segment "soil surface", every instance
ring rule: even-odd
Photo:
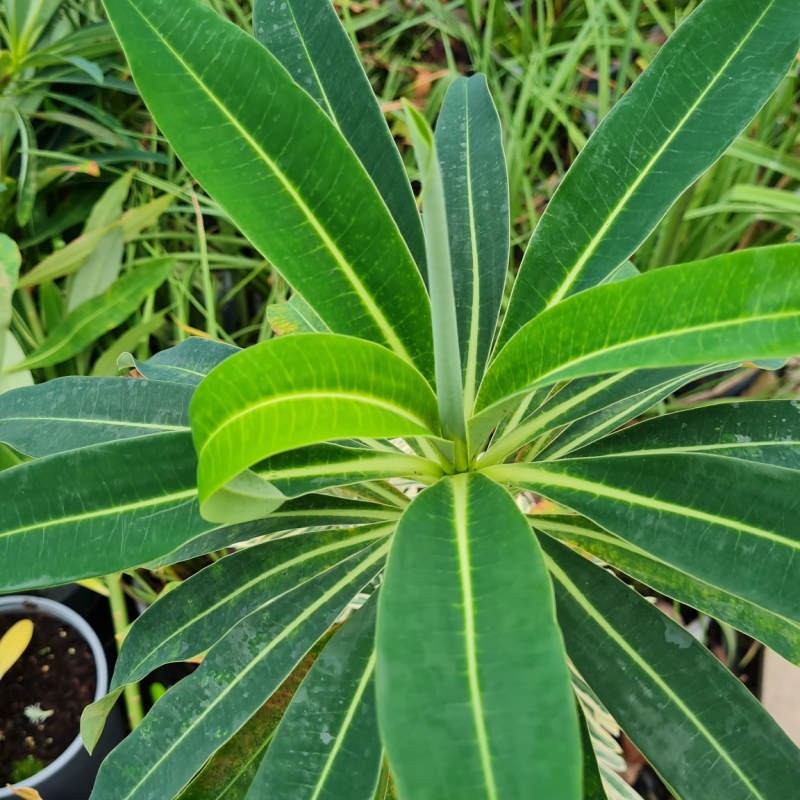
[[[42,613],[22,614],[2,613],[0,617],[0,636],[20,619],[28,618],[34,622],[34,634],[31,642],[21,658],[0,681],[0,786],[22,780],[19,770],[36,763],[32,759],[38,760],[40,769],[58,757],[78,735],[80,715],[84,707],[92,702],[96,687],[95,664],[90,648],[74,628]]]

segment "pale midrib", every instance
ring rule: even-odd
[[[482,770],[486,787],[488,800],[498,800],[498,792],[493,771],[488,733],[485,720],[478,672],[474,598],[472,582],[469,546],[468,515],[468,496],[467,477],[462,475],[454,478],[452,482],[455,544],[457,553],[464,617],[464,640],[470,701]]]
[[[175,738],[170,745],[150,768],[121,800],[131,800],[139,789],[182,742],[238,685],[242,680],[266,658],[270,655],[272,651],[286,639],[316,612],[332,599],[359,575],[365,572],[378,561],[384,558],[389,548],[388,544],[377,550],[325,592],[311,604],[305,607],[302,612],[259,652],[246,667],[240,671],[214,699],[207,703],[204,709],[184,732]]]
[[[112,419],[86,418],[58,417],[34,416],[36,417],[6,417],[0,418],[0,424],[16,422],[32,423],[47,422],[110,426],[114,427],[143,429],[172,432],[190,431],[189,425],[170,425]]]
[[[486,472],[501,476],[500,481],[506,480],[516,483],[537,485],[539,491],[546,485],[597,495],[643,508],[689,518],[748,534],[796,550],[800,550],[800,542],[775,533],[748,524],[743,521],[722,517],[686,506],[659,500],[572,476],[555,473],[526,464],[515,464],[490,468]]]
[[[472,264],[472,302],[467,352],[466,373],[464,383],[464,407],[465,417],[471,416],[474,406],[477,378],[477,354],[480,330],[480,298],[481,292],[480,271],[472,178],[472,156],[470,145],[469,91],[465,89],[465,144],[466,196],[467,200]]]
[[[14,529],[0,532],[0,539],[33,531],[60,526],[76,522],[83,522],[94,519],[100,519],[107,516],[153,508],[171,503],[196,497],[198,489],[195,488],[160,496],[149,500],[119,505],[90,512],[60,517],[51,520],[39,522]]]
[[[325,783],[330,773],[336,758],[343,745],[346,733],[352,724],[359,705],[366,691],[375,668],[376,660],[376,652],[373,650],[364,672],[360,680],[335,739],[334,745],[329,754],[317,781],[317,785],[311,800],[318,800],[325,787]]]
[[[608,621],[605,617],[597,613],[595,608],[578,588],[569,578],[549,557],[548,566],[550,571],[587,614],[605,633],[650,679],[680,710],[695,727],[754,796],[763,800],[767,800],[755,787],[716,738],[696,715],[658,674]]]
[[[395,455],[373,456],[330,464],[324,462],[303,467],[288,468],[282,469],[254,470],[257,475],[267,481],[285,480],[298,478],[333,477],[351,474],[362,475],[378,475],[390,477],[398,477],[404,474],[440,475],[441,471],[436,465],[426,459],[401,453]]]
[[[408,432],[404,435],[424,434],[430,427],[418,416],[401,407],[368,395],[343,391],[339,392],[329,391],[309,391],[276,395],[252,404],[229,416],[209,434],[198,451],[198,457],[201,459],[212,441],[229,427],[243,417],[262,410],[272,405],[283,403],[293,403],[297,401],[321,399],[338,400],[347,400],[354,403],[373,406],[396,415],[418,426],[421,430]]]
[[[725,72],[737,57],[775,3],[771,1],[739,42],[731,54],[715,74],[713,79],[698,97],[654,154],[614,207],[546,306],[549,308],[561,301],[565,297],[585,266],[633,196],[703,102],[724,76]]]
[[[636,348],[640,345],[664,340],[675,339],[691,335],[743,325],[751,326],[777,320],[798,318],[798,310],[790,310],[760,315],[725,319],[721,321],[670,330],[626,340],[616,344],[593,350],[586,354],[563,363],[528,381],[524,387],[512,390],[510,394],[495,400],[480,410],[483,411],[518,394],[547,385],[561,379],[573,379],[577,377],[585,377],[592,373],[574,375],[569,373],[571,369],[584,363],[626,348]],[[659,366],[646,364],[629,369],[643,369]],[[666,366],[679,366],[681,365],[667,362]],[[504,367],[501,375],[509,369]],[[663,362],[658,363],[664,366]]]
[[[616,428],[617,424],[626,421],[630,412],[626,409],[611,417],[604,419],[602,424],[588,430],[579,436],[552,452],[547,459],[541,461],[558,460],[565,455],[580,448],[584,444],[591,441],[597,436],[597,432],[604,429],[609,430]],[[705,373],[704,369],[695,370],[684,375],[679,379],[660,384],[652,389],[630,397],[636,404],[642,402],[646,399],[656,402],[657,398],[666,391],[668,392]]]
[[[201,78],[161,34],[156,26],[137,8],[131,2],[131,6],[166,49],[180,64],[241,136],[261,160],[265,163],[297,205],[330,254],[378,326],[386,342],[397,355],[412,365],[414,361],[370,293],[358,277],[344,255],[285,174],[241,124],[225,105],[203,82]]]
[[[347,550],[356,547],[360,544],[369,544],[391,533],[394,529],[394,524],[382,526],[368,533],[342,540],[330,545],[319,547],[311,551],[306,551],[261,573],[220,598],[217,602],[204,608],[203,613],[196,615],[178,627],[173,629],[170,635],[151,646],[146,658],[134,664],[128,671],[128,677],[118,683],[114,682],[113,688],[137,679],[143,665],[148,665],[153,651],[161,650],[173,640],[182,636],[187,630],[196,625],[219,609],[235,602],[237,598],[277,574],[338,550]],[[342,563],[337,562],[311,575],[277,595],[272,597],[252,610],[259,610],[275,602],[291,591],[315,579]]]
[[[800,448],[800,441],[781,441],[773,440],[761,441],[753,440],[745,442],[734,442],[710,444],[706,443],[701,443],[693,445],[675,446],[669,446],[661,448],[645,448],[596,454],[576,455],[575,458],[585,459],[626,457],[635,456],[646,456],[677,453],[701,453],[734,449],[740,450],[758,447],[791,447]],[[738,458],[742,460],[748,460],[741,457],[732,456],[732,458]],[[571,459],[567,458],[559,460],[567,461]]]
[[[549,535],[552,530],[554,537],[561,539],[557,534],[561,533],[570,542],[581,546],[586,539],[615,547],[668,568],[704,586],[717,591],[722,591],[758,610],[772,617],[779,619],[781,623],[800,630],[800,623],[768,608],[748,598],[742,598],[727,590],[723,590],[685,570],[636,546],[625,540],[610,535],[588,530],[577,526],[547,522],[543,524],[533,518],[532,522],[534,526],[539,528]],[[626,568],[620,568],[626,573]]]

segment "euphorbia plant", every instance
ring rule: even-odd
[[[401,800],[606,797],[575,687],[588,685],[680,798],[778,798],[800,778],[799,752],[737,680],[687,632],[606,569],[606,565],[750,633],[796,662],[800,659],[800,539],[797,532],[800,409],[790,401],[748,402],[686,411],[619,429],[689,380],[741,361],[784,359],[800,350],[800,252],[794,245],[739,252],[640,275],[628,260],[674,200],[741,132],[790,68],[800,37],[794,0],[704,0],[596,132],[559,187],[530,242],[498,330],[509,249],[508,197],[499,122],[481,76],[453,80],[433,133],[408,109],[423,188],[421,219],[401,162],[362,70],[327,0],[262,0],[255,8],[257,41],[194,0],[105,0],[141,92],[188,168],[299,293],[281,317],[298,331],[243,350],[194,339],[141,364],[137,380],[65,379],[4,396],[0,438],[33,460],[1,472],[3,588],[9,590],[170,561],[256,539],[166,594],[133,625],[117,664],[111,697],[161,664],[205,652],[200,668],[169,691],[102,767],[93,798],[174,797],[229,739],[218,796],[370,800],[387,796],[390,773]],[[273,735],[259,735],[259,709],[312,647],[334,629]],[[530,513],[530,492],[550,500],[549,514]],[[103,705],[86,715],[86,735],[95,736]]]

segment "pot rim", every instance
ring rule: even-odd
[[[62,603],[43,597],[27,595],[0,596],[0,612],[11,613],[30,613],[43,612],[72,626],[89,645],[95,665],[96,685],[94,702],[106,695],[108,683],[108,666],[102,645],[97,635],[85,619],[72,609]],[[24,781],[23,785],[35,789],[54,775],[84,747],[79,733],[65,750],[53,761],[37,773]],[[8,789],[0,786],[0,800],[16,797]]]

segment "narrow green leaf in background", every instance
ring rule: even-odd
[[[552,590],[538,544],[521,512],[504,488],[475,473],[445,478],[416,499],[400,520],[379,600],[377,639],[377,696],[381,734],[400,796],[421,800],[457,797],[461,800],[528,800],[534,787],[542,797],[581,800],[580,734],[570,679],[553,607]]]
[[[5,344],[12,316],[12,296],[16,287],[21,261],[21,255],[15,242],[4,234],[0,234],[0,373],[2,373],[5,362]]]
[[[785,797],[786,789],[800,781],[800,752],[761,706],[753,695],[692,635],[620,581],[555,542],[543,542],[556,592],[558,616],[571,660],[635,744],[682,800],[707,800],[712,797],[763,800]],[[691,676],[692,691],[686,691],[687,676]]]
[[[32,369],[60,363],[77,354],[90,345],[102,334],[112,329],[123,322],[134,313],[148,295],[155,291],[173,272],[175,262],[168,258],[159,258],[139,263],[133,270],[109,286],[102,294],[86,301],[71,312],[50,331],[41,345],[14,369]]]
[[[800,21],[795,0],[706,0],[673,34],[646,71],[607,116],[569,170],[536,229],[519,272],[499,342],[505,344],[527,321],[569,295],[597,284],[632,254],[684,190],[718,159],[769,98],[794,61],[800,42]]]

